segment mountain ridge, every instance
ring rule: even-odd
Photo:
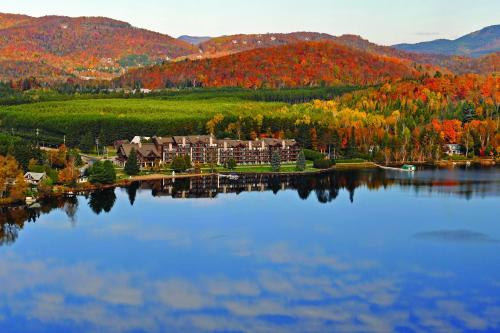
[[[230,35],[210,38],[184,35],[176,39],[168,35],[135,27],[126,22],[104,17],[73,17],[50,15],[39,17],[15,14],[0,14],[0,61],[6,69],[0,71],[0,80],[22,79],[28,75],[45,79],[52,79],[51,74],[58,76],[62,79],[73,77],[85,80],[94,79],[110,80],[125,74],[131,69],[151,66],[157,64],[187,60],[215,59],[221,57],[259,49],[269,50],[257,53],[264,57],[266,52],[275,56],[275,52],[269,49],[300,43],[328,41],[379,57],[398,58],[400,62],[413,63],[420,66],[434,66],[456,74],[473,73],[495,73],[500,71],[500,53],[492,53],[480,58],[473,59],[465,56],[455,56],[412,52],[388,46],[377,45],[357,35],[347,35],[335,36],[325,33],[301,31],[288,33],[248,34]],[[489,35],[496,31],[494,26],[485,28]],[[483,29],[466,38],[473,38],[478,34],[486,35]],[[482,46],[483,51],[489,47],[487,43]]]
[[[406,43],[393,45],[395,48],[406,51],[412,52],[450,55],[469,56],[477,58],[486,55],[498,52],[500,52],[500,24],[496,25],[488,26],[477,31],[467,34],[456,39],[438,39],[430,41],[412,44]]]
[[[0,19],[1,34],[0,45],[0,60],[7,61],[21,61],[25,63],[45,63],[77,76],[84,77],[109,78],[123,73],[127,67],[144,66],[190,54],[197,50],[193,46],[170,36],[134,27],[130,23],[103,17],[75,17],[57,16],[29,17],[17,18],[10,15],[2,15]]]

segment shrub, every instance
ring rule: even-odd
[[[308,149],[304,149],[303,151],[305,156],[305,159],[310,161],[314,161],[320,159],[324,159],[325,157],[325,155],[317,151],[312,150]]]
[[[190,168],[191,168],[191,161],[188,155],[184,156],[178,156],[174,158],[171,164],[170,168],[176,172],[184,172]]]
[[[327,169],[331,167],[334,163],[330,160],[322,158],[320,159],[318,159],[314,160],[313,165],[314,168],[321,169]]]

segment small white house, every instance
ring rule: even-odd
[[[462,146],[459,144],[446,144],[445,147],[445,153],[450,156],[455,155],[461,155],[463,150],[462,151]]]
[[[33,185],[37,185],[46,178],[46,174],[45,172],[43,173],[27,172],[24,176],[25,181]]]

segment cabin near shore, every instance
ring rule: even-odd
[[[37,185],[45,179],[46,179],[47,176],[45,172],[41,173],[31,172],[27,172],[24,176],[25,181],[30,184],[35,186]]]
[[[151,143],[144,143],[136,137],[129,143],[122,143],[117,147],[118,163],[124,166],[133,148],[136,151],[139,163],[142,168],[154,167],[170,163],[177,157],[182,156],[189,156],[193,163],[223,165],[232,160],[241,165],[248,165],[269,164],[273,153],[277,151],[281,158],[281,163],[296,162],[300,149],[299,145],[294,139],[280,139],[268,138],[252,140],[217,139],[213,136],[207,135],[201,136],[180,136],[154,137],[150,139]]]
[[[463,146],[459,144],[446,144],[444,147],[444,152],[449,156],[462,155],[464,152]]]

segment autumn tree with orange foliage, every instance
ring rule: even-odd
[[[25,181],[23,176],[23,172],[16,160],[11,156],[0,156],[0,201],[5,202],[15,202],[23,200],[25,196],[27,189],[27,185]]]

